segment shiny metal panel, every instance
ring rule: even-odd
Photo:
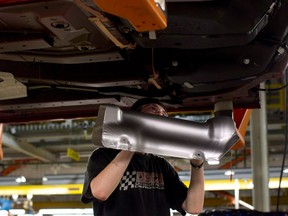
[[[237,130],[234,122],[232,118],[227,116],[220,116],[212,118],[203,123],[148,114],[132,111],[121,110],[118,106],[101,106],[98,115],[97,121],[93,132],[92,139],[94,144],[103,146],[109,148],[139,152],[157,154],[159,155],[191,159],[192,158],[202,158],[208,161],[219,161],[225,154],[238,140]]]

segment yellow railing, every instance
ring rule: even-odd
[[[25,195],[29,194],[38,195],[58,195],[81,194],[83,189],[83,184],[64,184],[62,185],[31,185],[9,186],[0,186],[0,196],[19,194],[17,195]],[[251,190],[253,187],[252,179],[237,179],[239,180],[233,179],[229,179],[225,180],[205,180],[205,191],[228,190],[234,190],[236,186],[241,190]],[[279,184],[279,178],[270,178],[269,183],[269,188],[278,188]],[[288,188],[288,177],[282,178],[281,187],[284,188]],[[188,187],[189,181],[183,181]]]

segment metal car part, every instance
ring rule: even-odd
[[[96,116],[100,104],[86,103],[91,100],[102,101],[102,98],[111,98],[114,105],[126,98],[132,101],[144,97],[154,97],[166,104],[170,112],[204,111],[213,109],[214,104],[220,101],[229,100],[233,102],[233,109],[244,108],[255,109],[260,108],[259,84],[271,79],[278,83],[285,72],[288,58],[287,47],[287,18],[288,2],[271,0],[233,0],[229,1],[201,0],[169,0],[164,2],[167,9],[167,29],[145,32],[137,32],[128,20],[102,11],[93,0],[36,0],[8,0],[0,2],[0,29],[1,33],[0,48],[0,65],[1,71],[12,73],[16,80],[24,84],[27,89],[27,98],[2,100],[0,106],[0,118],[2,123],[37,121],[64,117],[75,118]],[[131,49],[122,49],[120,45],[133,45]],[[103,26],[97,24],[98,18]],[[104,33],[103,28],[109,31]]]
[[[203,123],[189,121],[185,120],[154,115],[132,111],[123,110],[116,106],[106,105],[108,106],[100,106],[98,116],[92,138],[93,143],[97,145],[103,145],[104,147],[122,150],[127,150],[137,152],[158,154],[159,155],[191,159],[193,158],[200,159],[204,159],[208,162],[219,161],[232,146],[237,142],[239,138],[235,124],[232,118],[228,116],[220,116],[212,118]]]
[[[1,59],[7,59],[16,61],[67,64],[86,63],[123,60],[120,54],[116,54],[113,43],[88,19],[92,16],[83,11],[74,1],[42,1],[21,5],[9,5],[0,8],[0,28],[1,34],[0,47]],[[110,24],[109,29],[117,40],[125,43],[125,38]],[[14,54],[12,51],[18,51]]]
[[[111,14],[128,19],[131,24],[138,32],[142,32],[160,30],[167,28],[167,19],[163,10],[166,8],[161,8],[161,5],[153,0],[140,0],[136,1],[132,0],[128,0],[116,1],[112,0],[106,1],[98,0],[94,0],[95,4],[104,11]],[[162,7],[165,7],[165,5],[162,1]]]
[[[25,97],[27,96],[27,90],[26,86],[14,78],[13,74],[12,73],[2,72],[0,70],[0,101],[2,100],[18,98]]]

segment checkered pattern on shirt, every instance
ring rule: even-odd
[[[135,187],[136,177],[136,171],[132,171],[131,173],[128,171],[126,171],[126,172],[123,176],[120,183],[120,187],[119,190],[123,190],[124,191]]]

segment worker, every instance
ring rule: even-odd
[[[168,161],[161,156],[151,154],[112,149],[103,147],[98,147],[91,155],[89,159],[85,176],[85,180],[81,199],[83,203],[93,203],[94,216],[170,216],[170,209],[176,210],[185,216],[186,213],[195,214],[201,213],[204,203],[204,171],[202,159],[190,159],[191,169],[191,175],[189,188],[181,181],[177,173]],[[131,109],[145,113],[164,116],[168,116],[166,111],[159,101],[149,98],[143,98],[134,103]]]

